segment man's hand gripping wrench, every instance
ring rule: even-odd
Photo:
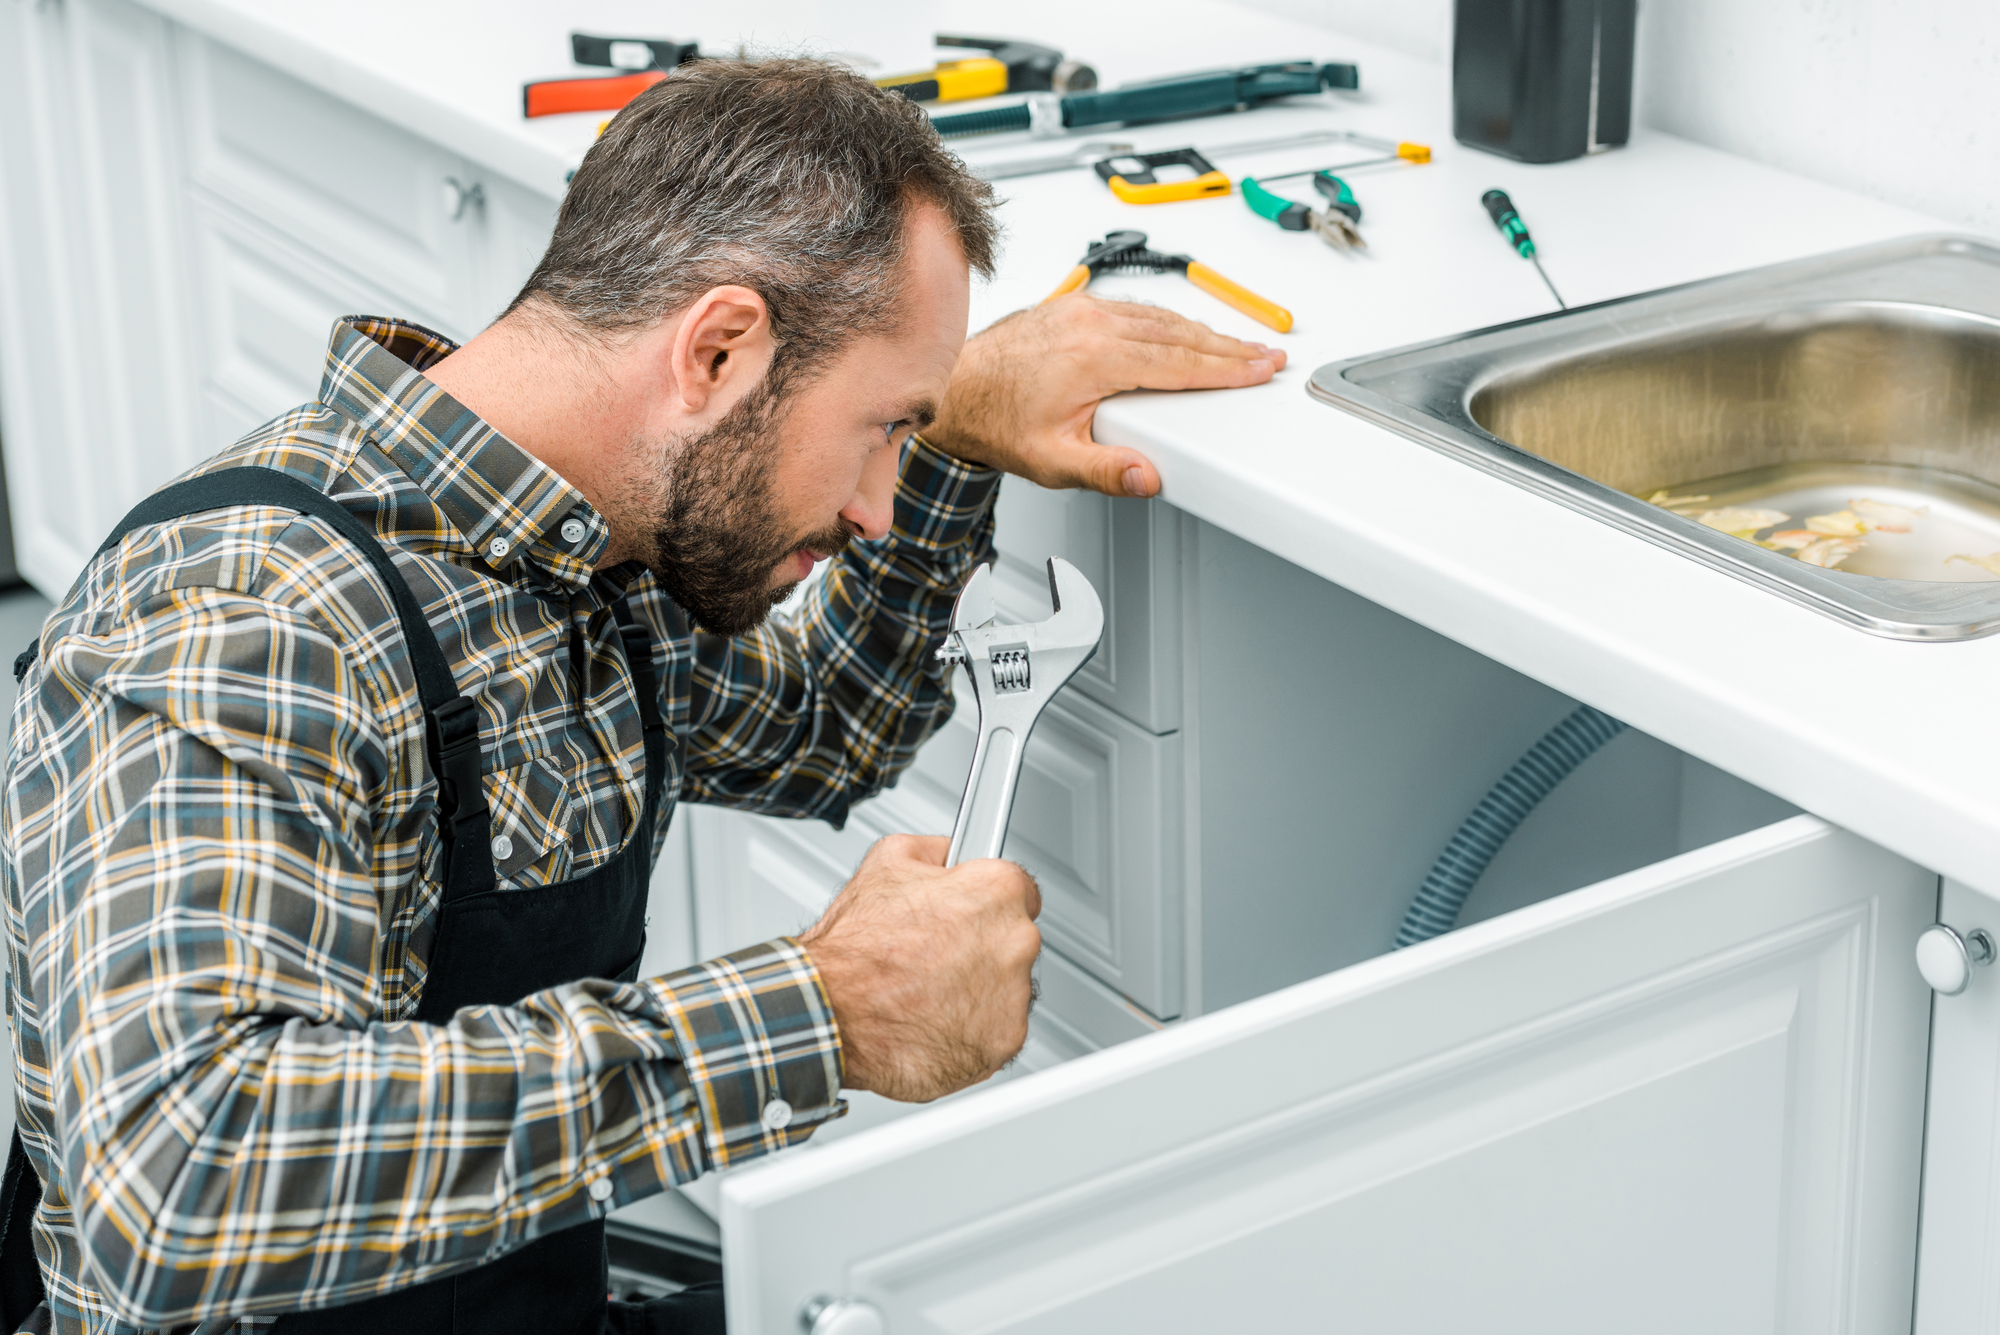
[[[1048,567],[1054,614],[1045,621],[1024,625],[995,624],[991,569],[983,563],[975,570],[955,604],[951,632],[936,656],[947,665],[965,665],[979,709],[978,739],[948,853],[947,866],[973,859],[1001,856],[1026,743],[1043,707],[1096,652],[1103,628],[1103,607],[1092,585],[1074,566],[1060,558],[1049,558]]]

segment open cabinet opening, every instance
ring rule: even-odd
[[[1090,699],[1056,701],[1032,743],[1029,861],[1045,883],[1043,995],[1029,1048],[1004,1076],[920,1110],[863,1096],[810,1143],[689,1191],[718,1218],[732,1325],[785,1329],[816,1302],[861,1304],[893,1331],[1585,1329],[1891,1329],[1910,1309],[1929,1010],[1909,952],[1936,909],[1936,877],[1638,732],[1626,729],[1585,760],[1513,831],[1443,936],[1397,951],[1396,932],[1436,857],[1495,781],[1579,702],[1204,525],[1183,568],[1186,704],[1174,728],[1145,728]],[[715,812],[693,812],[698,876],[759,911],[732,931],[794,931],[882,831],[949,825],[971,724],[959,720],[900,784],[835,835]]]

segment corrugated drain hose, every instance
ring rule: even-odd
[[[1586,759],[1627,728],[1623,722],[1584,704],[1555,725],[1507,771],[1463,822],[1429,872],[1408,910],[1395,939],[1395,948],[1403,948],[1453,930],[1465,900],[1500,849],[1536,806]]]

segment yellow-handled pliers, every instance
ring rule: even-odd
[[[1179,272],[1203,290],[1280,333],[1288,332],[1294,323],[1291,313],[1187,256],[1164,254],[1147,249],[1147,234],[1129,229],[1108,233],[1103,240],[1092,243],[1087,252],[1045,301],[1085,287],[1097,273],[1110,271]]]

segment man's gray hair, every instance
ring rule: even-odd
[[[771,372],[775,380],[814,367],[857,333],[893,323],[910,204],[929,203],[945,212],[972,270],[991,277],[997,241],[993,192],[945,148],[922,109],[838,66],[809,60],[715,61],[681,66],[616,116],[574,174],[546,254],[511,307],[543,307],[586,338],[652,326],[718,285],[741,284],[765,298],[780,347]]]

